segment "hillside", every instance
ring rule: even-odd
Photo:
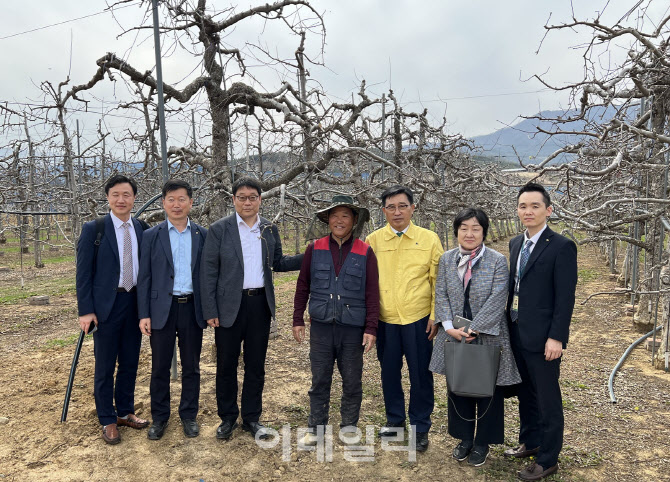
[[[515,162],[517,158],[514,149],[524,162],[539,162],[563,146],[579,142],[581,136],[559,134],[552,136],[539,132],[537,128],[552,132],[557,130],[552,121],[545,121],[534,119],[522,119],[514,125],[502,128],[492,133],[471,138],[481,150],[480,156]],[[600,123],[609,121],[616,113],[616,109],[612,107],[606,108],[593,108],[589,115],[590,120]],[[577,115],[577,111],[557,111],[541,111],[534,116],[546,118],[564,118]],[[562,125],[561,131],[583,131],[587,121],[581,120]],[[571,155],[561,155],[551,163],[569,162]]]

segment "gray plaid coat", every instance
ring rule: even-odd
[[[508,271],[506,257],[487,246],[481,259],[473,268],[470,283],[470,304],[473,317],[471,329],[480,333],[479,338],[484,345],[502,346],[502,351],[500,365],[496,385],[511,385],[522,382],[511,349],[505,310],[508,293]],[[464,295],[463,283],[458,275],[457,268],[460,249],[456,248],[442,254],[439,263],[436,284],[435,307],[435,323],[439,325],[429,369],[436,373],[445,375],[443,343],[456,340],[448,335],[441,324],[448,319],[453,320],[456,315],[463,315]]]

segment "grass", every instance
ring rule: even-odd
[[[292,404],[287,406],[283,407],[283,410],[288,413],[297,415],[297,416],[301,417],[305,417],[308,415],[309,411],[307,407],[302,405],[294,404]]]
[[[74,250],[68,247],[63,247],[56,251],[51,251],[45,247],[41,252],[41,261],[46,265],[52,265],[66,263],[74,265],[75,259],[74,254]],[[13,269],[19,269],[21,262],[21,256],[18,245],[9,246],[5,245],[0,245],[0,252],[4,253],[4,256],[0,257],[0,266],[7,266]],[[22,254],[24,269],[34,266],[35,253],[32,244],[29,253]]]
[[[19,253],[20,246],[19,248],[18,244],[17,246],[13,246],[1,245],[0,250],[5,252],[8,253]],[[34,254],[32,248],[29,253],[24,253],[24,256],[31,256]]]
[[[275,278],[274,284],[276,288],[277,287],[290,282],[294,282],[297,281],[299,275],[300,274],[297,273],[293,274],[289,274],[279,277]]]
[[[562,386],[576,389],[581,390],[585,390],[590,388],[585,384],[580,382],[564,379],[560,379],[559,382]]]
[[[75,262],[75,258],[74,254],[69,256],[60,256],[48,258],[43,256],[42,258],[42,262],[46,264],[56,264],[66,262],[73,263]]]
[[[68,277],[64,278],[57,278],[47,279],[41,278],[27,282],[23,290],[18,286],[6,286],[0,287],[0,304],[12,304],[36,295],[40,295],[59,296],[65,294],[76,292],[75,281],[73,277]]]
[[[13,243],[17,243],[21,240],[18,235],[6,236],[6,244]],[[27,231],[31,243],[33,242],[34,228],[31,224]],[[40,240],[45,241],[47,238],[47,233],[45,229],[40,229]],[[52,230],[52,238],[56,239],[55,238],[55,234]],[[59,237],[62,238],[62,236]]]
[[[599,274],[597,270],[593,269],[588,269],[584,268],[578,270],[578,278],[580,282],[585,283],[592,281],[598,278]]]
[[[45,343],[45,348],[59,348],[69,346],[75,344],[79,338],[79,334],[75,333],[65,338],[60,338],[49,340]],[[92,335],[87,335],[87,337],[92,337]]]

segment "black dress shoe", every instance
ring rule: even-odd
[[[147,433],[147,437],[151,440],[159,440],[163,436],[166,429],[168,425],[168,420],[164,421],[154,421],[151,425]]]
[[[416,445],[416,451],[419,452],[425,452],[427,449],[429,444],[428,433],[429,432],[417,432],[415,433]]]
[[[403,434],[403,438],[404,436],[405,425],[403,421],[402,423],[388,423],[379,430],[379,436],[384,438],[389,437],[395,437],[399,434]]]
[[[226,440],[231,437],[234,430],[238,426],[237,421],[225,420],[217,427],[216,436],[217,439]]]
[[[194,419],[183,419],[182,421],[183,429],[185,436],[191,438],[199,436],[199,427],[197,421]]]
[[[270,438],[270,434],[266,433],[266,427],[258,422],[243,422],[242,429],[246,431],[251,433],[251,435],[258,439],[265,440]]]

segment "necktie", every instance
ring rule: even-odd
[[[519,269],[517,275],[518,280],[516,284],[515,291],[518,295],[519,285],[520,281],[525,267],[528,261],[530,254],[530,248],[533,243],[531,240],[527,240],[520,254]],[[518,320],[518,311],[512,308],[510,311],[512,321],[515,322]]]
[[[400,237],[402,237],[403,233],[404,232],[397,232],[397,236]]]
[[[528,261],[530,254],[530,248],[533,243],[531,240],[527,240],[521,252],[520,257],[519,269],[518,278],[520,280],[523,274],[523,271]]]
[[[133,288],[133,269],[132,246],[130,231],[129,232],[130,225],[127,221],[121,225],[124,229],[123,250],[123,256],[122,269],[123,273],[122,278],[122,287],[129,291]]]

